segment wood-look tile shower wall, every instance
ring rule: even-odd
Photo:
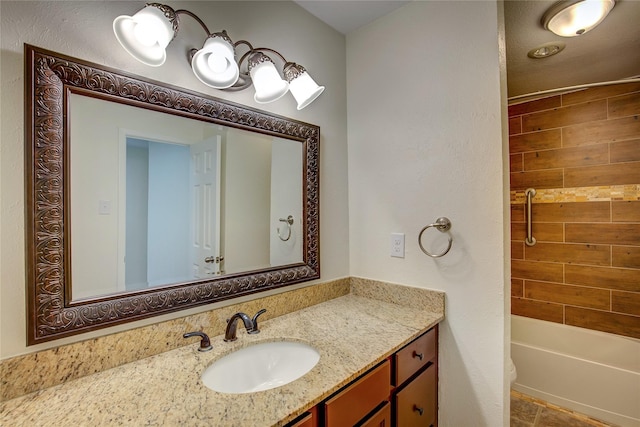
[[[512,282],[512,314],[640,338],[640,82],[621,85],[612,85],[549,97],[509,106],[509,135],[511,180]],[[538,191],[532,203],[533,233],[538,243],[530,247],[525,245],[526,227],[525,191],[529,187]]]

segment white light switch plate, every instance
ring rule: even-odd
[[[100,200],[99,202],[98,211],[99,215],[110,215],[111,213],[111,201],[109,200]]]

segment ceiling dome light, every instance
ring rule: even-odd
[[[248,69],[255,88],[254,100],[258,103],[270,103],[280,98],[286,94],[289,89],[289,84],[281,78],[275,67],[273,61],[266,55],[260,52],[252,54],[248,60]]]
[[[203,48],[196,52],[191,61],[193,72],[200,81],[209,86],[219,89],[223,89],[228,88],[235,84],[239,76],[239,67],[235,60],[235,49],[231,40],[225,31],[211,34],[205,42]]]
[[[150,3],[131,17],[124,15],[116,18],[113,23],[113,28],[116,38],[127,52],[140,62],[150,66],[160,66],[166,61],[166,47],[175,36],[178,28],[178,20],[174,10],[170,7],[154,3]]]
[[[284,67],[284,75],[289,84],[289,88],[291,93],[297,101],[297,109],[300,110],[304,108],[314,101],[324,90],[325,86],[319,86],[310,76],[304,67],[301,66],[294,63],[287,63]]]
[[[594,28],[602,22],[615,5],[615,0],[571,0],[569,1],[561,1],[555,4],[546,12],[542,19],[542,24],[544,28],[560,36],[567,37],[572,37],[584,34]]]

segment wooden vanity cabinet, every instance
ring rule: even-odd
[[[324,425],[327,427],[352,427],[373,411],[384,402],[388,402],[391,390],[389,381],[391,371],[389,359],[385,361],[343,389],[321,404],[324,415]]]
[[[295,420],[287,425],[287,427],[319,427],[318,412],[318,406],[312,408],[308,411],[303,414]]]
[[[360,427],[389,427],[392,425],[391,408],[391,403],[387,401],[376,411],[362,423],[357,425]]]
[[[420,336],[350,384],[346,386],[286,427],[427,427],[437,427],[437,350],[438,330],[436,326]]]
[[[437,402],[436,397],[437,390],[435,365],[431,365],[394,395],[395,418],[397,426],[415,426],[436,427]]]
[[[400,427],[437,427],[437,350],[438,330],[436,326],[394,354],[394,375],[392,382],[395,386],[392,396],[392,407],[393,425]]]

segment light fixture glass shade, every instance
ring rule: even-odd
[[[249,70],[255,90],[254,100],[258,103],[270,103],[280,98],[288,92],[289,88],[289,84],[281,78],[272,61],[269,57],[261,53],[254,53],[249,59]]]
[[[113,28],[116,38],[126,51],[139,61],[150,66],[160,66],[166,61],[166,47],[174,37],[177,30],[177,18],[174,11],[167,6],[162,6],[164,10],[154,5],[148,5],[133,16],[118,16],[113,23]],[[172,18],[165,16],[166,11]]]
[[[235,84],[239,76],[239,69],[238,65],[235,61],[235,50],[231,41],[228,37],[225,32],[211,34],[205,42],[203,48],[196,52],[192,59],[192,69],[197,78],[206,85],[219,89],[224,89],[230,87]]]
[[[558,3],[546,12],[542,21],[544,28],[560,36],[567,37],[574,37],[585,33],[594,28],[602,22],[615,5],[615,0],[583,0],[577,1],[573,0]]]
[[[314,101],[324,90],[325,86],[319,86],[308,73],[305,68],[294,63],[286,63],[284,69],[285,77],[289,83],[289,88],[297,103],[297,109],[300,110],[304,108]]]

